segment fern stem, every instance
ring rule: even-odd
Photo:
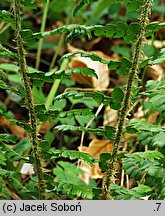
[[[48,95],[47,98],[45,105],[46,109],[49,110],[49,108],[51,105],[55,95],[56,95],[56,93],[60,84],[62,79],[56,79],[54,82]],[[61,65],[60,70],[65,70],[67,66],[68,62],[68,59],[64,59]]]
[[[39,195],[39,199],[44,199],[45,185],[44,181],[44,177],[42,169],[40,151],[38,139],[37,134],[37,119],[34,108],[34,102],[31,89],[29,77],[28,78],[27,72],[28,68],[27,67],[25,51],[23,44],[23,40],[21,36],[21,17],[20,0],[14,0],[14,11],[15,15],[16,27],[15,33],[17,45],[19,61],[20,68],[20,72],[23,78],[25,92],[26,104],[29,114],[29,118],[31,130],[30,134],[29,134],[31,139],[34,158],[34,166],[36,174],[38,178]]]
[[[56,51],[54,54],[52,61],[50,65],[49,70],[50,72],[52,70],[56,61],[60,50],[63,43],[65,34],[62,34],[59,41]]]
[[[42,21],[41,28],[41,32],[42,34],[45,30],[47,15],[49,7],[49,0],[47,0],[46,4],[44,8],[44,11]],[[40,61],[41,54],[43,42],[43,39],[40,39],[39,41],[37,54],[36,63],[36,69],[39,69]]]
[[[132,61],[132,66],[129,72],[127,84],[126,88],[126,92],[123,103],[122,108],[120,112],[116,134],[111,158],[108,162],[108,168],[104,175],[103,184],[102,195],[102,199],[112,199],[112,197],[110,193],[110,184],[114,182],[113,181],[115,173],[115,169],[117,160],[117,155],[121,138],[125,121],[126,116],[130,100],[134,78],[138,69],[139,59],[141,54],[143,41],[145,36],[145,31],[148,21],[148,19],[150,12],[152,0],[148,0],[144,3],[141,15],[140,24],[141,22],[141,30],[135,44],[135,48]]]
[[[52,70],[54,66],[56,61],[61,48],[64,41],[65,34],[63,33],[61,36],[57,46],[57,48],[54,54],[50,65],[49,70],[50,72]],[[68,25],[69,21],[69,16],[66,20],[65,25]]]

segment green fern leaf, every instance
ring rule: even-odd
[[[64,99],[69,98],[71,98],[76,100],[77,99],[82,99],[82,100],[86,98],[91,98],[98,102],[98,103],[102,103],[106,105],[110,104],[110,103],[112,100],[112,98],[103,94],[102,92],[82,92],[78,91],[80,92],[73,90],[69,91],[68,91],[58,95],[58,96],[55,97],[55,100],[60,100],[66,98]]]
[[[85,162],[91,166],[92,166],[93,162],[93,160],[92,156],[86,153],[77,151],[69,150],[63,150],[65,151],[59,150],[55,150],[51,149],[49,152],[50,156],[51,154],[51,159],[63,157],[64,158],[69,158],[71,160],[81,160]]]
[[[17,55],[8,49],[4,47],[0,44],[0,57],[2,57],[6,56],[16,61],[20,60],[19,59]]]
[[[81,73],[82,74],[89,77],[96,77],[94,78],[98,79],[98,77],[94,70],[90,68],[73,68],[75,69],[65,70],[66,71],[62,70],[56,71],[54,74],[54,78],[60,79],[61,77],[70,76],[72,73],[79,74]]]
[[[83,6],[88,4],[94,0],[80,0],[76,7],[75,8],[73,12],[73,16],[77,16],[75,15],[77,14],[80,9],[81,11],[81,9]]]

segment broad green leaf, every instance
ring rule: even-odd
[[[121,88],[117,87],[115,87],[112,93],[112,103],[111,101],[110,106],[112,109],[119,110],[121,108],[122,100],[123,102],[124,95],[123,90],[122,92]]]
[[[128,47],[122,46],[112,46],[111,49],[113,52],[117,53],[122,56],[128,59],[130,59],[130,49]]]
[[[114,101],[116,101],[120,103],[123,101],[124,95],[123,90],[122,92],[121,88],[117,87],[115,87],[112,93],[113,102]]]

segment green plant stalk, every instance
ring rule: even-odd
[[[145,1],[141,15],[140,24],[141,22],[141,30],[136,42],[132,62],[132,66],[129,72],[127,85],[126,89],[126,93],[124,99],[121,111],[119,116],[117,129],[112,152],[111,158],[107,163],[108,167],[106,172],[105,172],[103,180],[102,195],[102,199],[112,199],[112,197],[110,193],[110,184],[113,183],[116,169],[117,155],[121,138],[124,126],[126,115],[128,108],[130,100],[132,89],[133,82],[137,71],[138,69],[139,60],[142,50],[142,46],[145,35],[145,29],[147,25],[151,7],[152,1],[153,0],[148,0],[146,1]]]
[[[41,31],[42,34],[45,30],[46,22],[49,6],[49,1],[51,0],[47,0],[44,10],[42,21],[41,28],[40,32]],[[37,54],[36,63],[36,67],[35,65],[36,69],[39,69],[40,61],[41,53],[42,51],[43,39],[40,39],[39,41]]]
[[[65,34],[62,34],[59,41],[56,51],[54,54],[52,61],[50,65],[49,70],[50,72],[52,70],[57,59],[58,54],[63,43]]]
[[[55,95],[56,95],[56,93],[60,84],[62,79],[56,79],[53,84],[49,93],[47,97],[47,100],[45,104],[46,109],[49,110],[50,105],[51,105]],[[61,65],[60,70],[65,70],[67,66],[68,62],[68,59],[64,59]]]
[[[48,111],[56,94],[62,79],[56,79],[53,84],[47,97],[47,99],[45,103],[45,107]],[[68,59],[64,59],[61,65],[60,70],[65,70],[69,61]],[[42,124],[41,121],[38,125],[37,130],[39,132],[41,128]]]
[[[19,61],[20,68],[20,72],[23,78],[25,92],[26,104],[29,114],[29,118],[31,130],[30,134],[29,134],[31,139],[32,147],[34,158],[34,167],[36,174],[38,178],[38,182],[39,194],[38,198],[40,199],[44,199],[45,197],[45,187],[44,176],[41,163],[41,158],[39,145],[37,133],[37,119],[34,108],[34,102],[29,78],[27,74],[28,69],[27,68],[26,58],[25,51],[23,44],[23,40],[21,36],[21,15],[20,4],[20,0],[14,0],[14,11],[15,15],[16,27],[15,33],[17,45]]]
[[[61,48],[64,41],[65,34],[62,34],[59,41],[57,48],[55,52],[51,63],[49,69],[50,72],[53,68],[57,59],[57,57]],[[68,25],[69,21],[69,16],[66,20],[65,25]]]

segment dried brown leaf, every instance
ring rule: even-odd
[[[117,122],[118,116],[118,111],[116,110],[111,109],[110,106],[107,106],[105,109],[103,119],[104,119],[103,124],[104,126],[108,125],[115,126]]]
[[[112,151],[113,147],[113,143],[107,140],[103,140],[95,139],[91,141],[88,147],[83,146],[82,148],[82,152],[85,152],[93,156],[93,158],[99,158],[101,153],[110,153]],[[84,175],[81,176],[82,180],[86,183],[88,184],[89,182],[89,177],[94,178],[92,179],[102,178],[102,173],[98,163],[94,163],[92,167],[83,162],[82,162],[80,166],[81,169],[84,170]]]
[[[0,126],[5,127],[10,130],[12,134],[16,135],[18,138],[18,139],[22,140],[21,139],[27,136],[27,134],[24,128],[21,127],[17,125],[12,125],[5,117],[1,116],[0,119]]]
[[[151,66],[148,66],[147,69],[147,75],[153,79],[156,80],[161,81],[162,80],[164,75],[163,72],[163,67],[160,65],[155,65]]]
[[[72,57],[71,64],[70,62],[70,67],[73,68],[85,67],[94,69],[98,77],[98,79],[97,79],[93,77],[89,79],[84,76],[82,76],[84,80],[84,78],[91,83],[95,89],[100,90],[107,88],[109,85],[110,80],[109,75],[109,70],[107,65],[96,61],[92,61],[92,60],[88,58],[82,57],[79,55],[75,55],[77,56]],[[100,51],[91,51],[86,53],[90,54],[94,53],[101,57],[102,58],[110,60],[111,58]],[[70,52],[79,51],[85,52],[84,50],[78,49],[70,45],[69,44],[68,49]],[[84,83],[84,81],[83,81],[78,78],[81,78],[76,76],[78,75],[73,75],[75,76],[72,76],[74,80]]]

